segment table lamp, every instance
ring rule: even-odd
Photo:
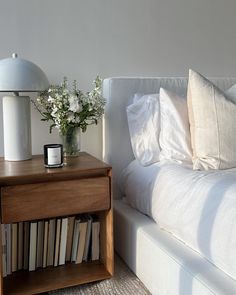
[[[32,158],[31,135],[31,127],[30,100],[29,96],[20,96],[18,92],[38,92],[46,89],[49,85],[48,79],[42,70],[38,66],[31,62],[17,57],[17,54],[14,53],[11,58],[8,58],[0,60],[0,92],[12,92],[12,95],[3,96],[3,120],[4,142],[4,156],[6,161],[18,161],[27,160]]]

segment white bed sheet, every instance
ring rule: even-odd
[[[236,279],[236,169],[215,171],[193,171],[191,167],[184,167],[177,164],[163,163],[156,163],[147,167],[143,167],[135,160],[122,172],[122,186],[126,197],[131,206],[150,216],[158,223],[160,227],[171,233],[220,268],[234,279]]]

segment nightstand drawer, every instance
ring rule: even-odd
[[[33,220],[59,216],[71,215],[80,213],[91,212],[99,210],[105,210],[110,208],[110,181],[109,177],[98,177],[94,178],[53,182],[51,182],[1,187],[1,217],[2,223],[7,223],[18,222],[24,220]]]

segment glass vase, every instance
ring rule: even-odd
[[[80,128],[71,128],[67,130],[66,134],[61,134],[61,136],[63,147],[63,153],[64,157],[76,157],[79,155],[80,147],[80,137],[81,133]]]

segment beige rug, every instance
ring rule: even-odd
[[[133,274],[122,260],[116,255],[115,260],[115,273],[114,277],[108,280],[104,280],[100,282],[87,284],[76,287],[73,287],[51,292],[48,294],[53,295],[111,295],[152,295],[145,287],[137,277]]]

